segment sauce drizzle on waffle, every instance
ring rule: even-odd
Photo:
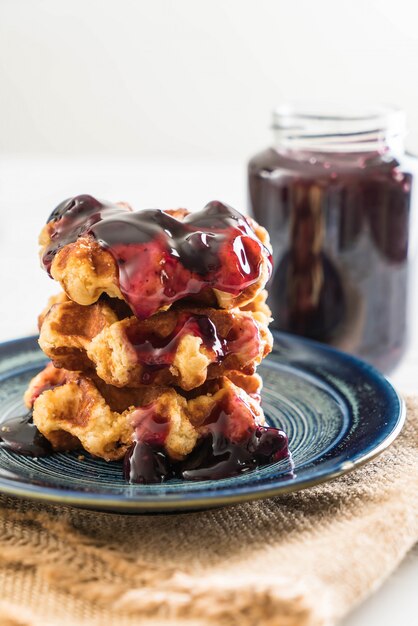
[[[82,237],[92,237],[102,247],[111,253],[118,267],[120,288],[124,298],[139,319],[145,319],[163,307],[211,288],[237,296],[259,280],[266,259],[271,274],[271,253],[259,239],[244,216],[229,206],[217,201],[210,202],[202,211],[190,213],[184,210],[175,211],[177,217],[158,209],[149,209],[133,212],[128,205],[103,202],[88,195],[80,195],[65,201],[58,206],[49,217],[50,231],[50,241],[42,255],[42,265],[49,273],[56,254],[64,247]]]

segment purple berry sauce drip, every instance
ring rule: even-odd
[[[180,220],[160,210],[150,209],[133,212],[127,206],[100,202],[89,195],[81,195],[65,201],[56,208],[47,221],[52,224],[50,240],[42,259],[43,267],[49,272],[55,255],[65,246],[76,241],[80,237],[91,237],[102,247],[111,253],[119,269],[119,284],[121,292],[138,319],[145,319],[162,307],[183,298],[199,294],[207,288],[214,288],[237,296],[259,279],[263,259],[267,259],[271,268],[270,253],[260,241],[243,215],[226,205],[216,201],[208,204],[202,211],[189,214]]]
[[[180,478],[191,481],[212,480],[234,476],[258,467],[276,462],[288,456],[288,441],[284,432],[276,428],[256,425],[255,421],[236,441],[232,440],[229,434],[230,429],[231,409],[228,402],[219,402],[214,408],[206,421],[206,431],[190,454],[182,461],[174,461],[169,458],[164,448],[165,439],[168,433],[168,422],[156,413],[152,404],[138,411],[139,421],[136,431],[136,440],[127,452],[124,462],[124,474],[126,479],[133,483],[146,484],[163,482],[172,478]],[[249,406],[239,400],[242,405],[238,410],[251,411]]]

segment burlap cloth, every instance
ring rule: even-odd
[[[370,593],[391,573],[418,538],[418,398],[408,398],[408,417],[406,426],[396,442],[380,457],[358,470],[333,482],[291,495],[209,511],[175,515],[127,516],[42,505],[7,497],[1,497],[0,568],[0,624],[5,625],[100,625],[163,624],[192,626],[234,624],[241,626],[312,626],[333,624]]]

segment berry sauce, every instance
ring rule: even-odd
[[[132,422],[135,429],[135,442],[128,451],[124,460],[124,477],[131,482],[144,484],[160,482],[173,476],[169,460],[164,451],[164,445],[169,429],[169,419],[157,414],[152,403],[135,411],[132,417]]]
[[[201,338],[202,344],[208,352],[212,354],[212,362],[220,362],[230,354],[238,354],[244,343],[249,354],[249,358],[255,358],[259,350],[259,335],[257,326],[251,318],[243,319],[240,325],[240,334],[235,328],[231,328],[226,337],[219,337],[215,324],[206,315],[184,313],[180,315],[174,330],[165,338],[152,333],[144,331],[140,325],[135,324],[126,328],[126,336],[135,350],[138,361],[143,367],[141,381],[144,385],[152,382],[154,374],[164,367],[168,367],[173,363],[177,349],[181,340],[185,335],[189,335]]]
[[[260,241],[243,215],[229,206],[217,201],[210,202],[202,211],[188,214],[181,221],[157,208],[132,212],[129,206],[101,202],[88,195],[80,195],[61,203],[53,212],[48,220],[52,225],[49,244],[43,255],[42,262],[45,269],[50,272],[52,261],[59,250],[81,237],[91,237],[111,253],[119,269],[119,286],[122,294],[136,316],[140,319],[146,319],[163,306],[167,306],[180,299],[198,294],[208,288],[214,288],[236,296],[259,280],[264,258],[271,269],[271,255]]]
[[[165,452],[164,445],[169,429],[169,422],[156,412],[153,403],[136,411],[135,441],[126,454],[124,461],[124,476],[132,483],[146,484],[163,482],[171,478],[180,478],[193,481],[227,478],[288,457],[288,439],[283,431],[275,428],[257,425],[251,409],[243,400],[236,398],[232,401],[227,395],[221,402],[217,403],[203,425],[201,437],[193,451],[182,461],[172,461]]]
[[[407,293],[408,285],[412,186],[413,182],[412,168],[387,151],[355,152],[340,153],[269,149],[253,157],[249,164],[249,208],[256,220],[268,230],[274,251],[275,270],[269,286],[269,301],[276,328],[326,342],[369,361],[380,369],[390,371],[403,353],[407,336]]]
[[[32,413],[29,411],[26,415],[13,417],[1,424],[0,429],[0,446],[26,456],[41,457],[52,454],[53,450],[49,441],[43,436],[32,422]]]
[[[163,368],[168,367],[173,363],[176,351],[182,338],[186,335],[201,337],[205,347],[214,354],[216,360],[224,355],[224,342],[219,339],[215,326],[207,316],[185,314],[180,316],[174,329],[168,336],[162,337],[150,332],[144,332],[141,326],[135,325],[126,328],[126,335],[135,350],[138,361],[143,367],[141,382],[146,385],[151,382],[154,374]]]

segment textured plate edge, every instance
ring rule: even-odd
[[[400,433],[404,425],[406,417],[406,409],[404,400],[395,392],[400,404],[399,418],[396,426],[379,445],[354,461],[345,462],[338,470],[331,473],[327,472],[320,476],[293,484],[289,484],[246,494],[231,495],[209,498],[195,498],[179,502],[170,500],[152,501],[128,501],[118,500],[116,496],[108,496],[102,500],[97,494],[92,501],[87,498],[73,497],[70,493],[58,495],[55,490],[46,488],[41,493],[37,493],[17,487],[9,486],[0,483],[0,492],[9,495],[26,498],[40,502],[61,505],[68,505],[93,510],[127,512],[151,513],[188,511],[198,509],[206,509],[275,497],[292,493],[328,482],[353,471],[364,465],[381,454],[393,443]]]
[[[378,378],[386,382],[399,405],[398,418],[393,428],[378,445],[352,461],[347,461],[334,471],[327,471],[319,472],[311,478],[295,483],[286,483],[270,488],[261,489],[246,493],[232,494],[207,498],[197,496],[182,500],[168,498],[157,500],[123,500],[118,496],[109,495],[104,498],[99,494],[95,493],[93,499],[88,496],[80,497],[80,492],[62,491],[52,488],[44,487],[42,492],[22,487],[21,483],[8,478],[6,484],[0,476],[0,493],[7,495],[55,505],[65,505],[94,510],[124,513],[144,513],[179,512],[213,508],[285,495],[326,483],[351,472],[364,465],[381,454],[393,443],[400,433],[405,423],[406,417],[406,406],[404,401],[387,377],[371,366],[352,355],[343,353],[330,346],[299,337],[295,337],[296,340],[348,359]],[[37,336],[27,336],[0,343],[0,347],[6,347],[26,341],[37,340]]]

